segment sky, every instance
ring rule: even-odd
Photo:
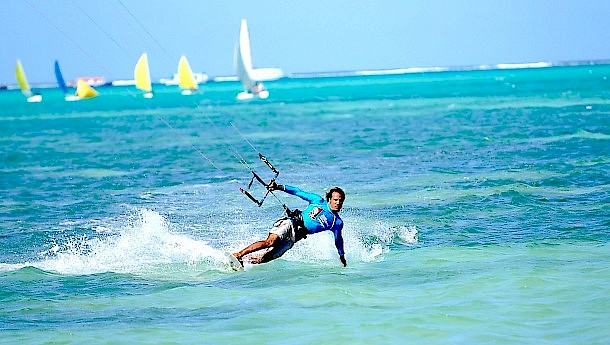
[[[53,62],[59,59],[66,81],[82,76],[103,76],[107,80],[132,79],[135,64],[141,52],[147,52],[152,78],[171,77],[176,71],[180,55],[186,55],[193,70],[215,76],[233,75],[233,52],[242,18],[246,18],[249,25],[254,67],[280,67],[287,73],[297,73],[427,67],[475,66],[509,63],[610,60],[610,1],[600,0],[313,0],[306,1],[278,0],[185,0],[175,1],[153,0],[114,0],[92,1],[70,0],[0,0],[0,21],[3,33],[0,37],[0,84],[15,84],[15,60],[21,60],[30,83],[54,82]]]

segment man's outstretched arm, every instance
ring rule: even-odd
[[[274,180],[266,188],[271,191],[280,190],[292,195],[298,196],[300,198],[310,203],[319,202],[324,202],[324,199],[320,196],[316,194],[303,191],[297,187],[286,185],[277,184]]]

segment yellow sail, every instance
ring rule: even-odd
[[[83,80],[79,78],[77,85],[76,95],[82,99],[91,98],[98,96],[98,92],[90,86]]]
[[[134,71],[134,77],[136,84],[137,88],[144,91],[148,93],[152,92],[152,87],[148,63],[147,54],[143,53],[136,64]]]
[[[187,90],[197,90],[198,86],[195,80],[195,78],[187,60],[185,56],[181,56],[179,63],[178,69],[179,83],[180,88]]]
[[[23,94],[27,97],[31,97],[32,95],[26,76],[21,63],[20,60],[17,60],[16,67],[16,78]]]

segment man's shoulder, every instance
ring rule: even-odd
[[[287,192],[302,195],[307,195],[311,197],[315,197],[314,196],[323,200],[323,198],[319,195],[318,194],[306,191],[298,187],[290,185],[284,185],[284,190]]]

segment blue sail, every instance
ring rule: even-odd
[[[64,92],[64,94],[68,92],[68,89],[61,72],[58,61],[56,59],[55,64],[55,74],[59,88]]]

